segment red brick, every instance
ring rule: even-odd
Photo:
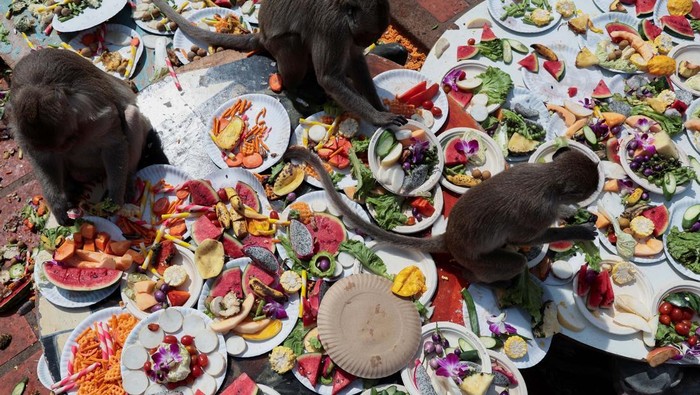
[[[9,370],[6,374],[0,377],[0,387],[7,389],[7,392],[2,392],[9,394],[11,390],[22,378],[26,377],[30,378],[23,394],[33,394],[36,390],[42,395],[46,395],[50,392],[39,382],[36,372],[38,361],[42,354],[42,350],[40,346],[38,350],[22,361],[17,361],[18,365]]]
[[[25,318],[16,314],[9,316],[4,316],[0,317],[0,332],[8,333],[12,336],[12,340],[8,348],[0,352],[0,365],[2,365],[6,362],[14,357],[18,354],[34,344],[38,340],[34,333],[34,332]]]
[[[443,0],[439,1],[431,0],[415,0],[418,4],[432,15],[440,22],[442,23],[447,21],[458,15],[464,14],[469,6],[467,2],[463,0]]]
[[[25,242],[30,245],[35,245],[38,239],[38,235],[32,233],[22,225],[18,227],[18,231],[15,233],[4,230],[5,225],[15,216],[19,214],[24,205],[33,195],[42,193],[38,181],[33,180],[20,187],[11,193],[4,189],[0,189],[0,245],[4,245],[10,237],[15,237]],[[8,198],[8,194],[12,196]]]
[[[6,188],[14,182],[27,174],[31,173],[32,169],[31,165],[25,154],[23,159],[19,159],[19,148],[17,144],[13,139],[0,141],[0,152],[3,156],[0,158],[4,158],[4,153],[9,152],[14,149],[15,153],[7,159],[0,159],[0,185]]]

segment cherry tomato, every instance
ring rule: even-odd
[[[688,343],[690,347],[694,347],[698,342],[698,336],[696,335],[691,335],[687,340]]]
[[[193,356],[190,361],[190,363],[189,365],[191,370],[194,366],[198,366],[198,358],[196,358]]]
[[[475,38],[470,38],[469,40],[468,38],[467,44],[470,45],[474,45],[476,42]]]
[[[688,335],[690,331],[690,327],[682,323],[677,323],[674,328],[678,335],[683,336],[688,336]]]
[[[659,307],[659,313],[662,314],[669,315],[673,309],[673,305],[671,303],[667,302],[663,302]]]
[[[150,361],[148,361],[144,363],[143,368],[146,372],[147,371],[151,370],[152,365]]]
[[[671,318],[670,316],[666,314],[662,314],[659,318],[660,323],[661,323],[665,325],[670,325],[671,323]]]
[[[185,346],[187,346],[192,345],[194,340],[192,336],[188,335],[184,335],[181,339],[181,343]]]
[[[196,379],[196,377],[200,377],[203,373],[203,371],[201,367],[197,365],[192,368],[192,374]]]
[[[193,345],[188,345],[190,346],[186,346],[186,348],[189,354],[192,355],[197,354],[197,350],[195,346]]]
[[[677,307],[673,307],[672,311],[670,315],[672,320],[672,322],[676,323],[682,320],[683,318],[683,313],[681,309]]]
[[[617,237],[614,232],[613,234],[612,232],[610,233],[608,233],[607,237],[610,243],[614,245],[615,245],[617,241]]]
[[[434,104],[431,100],[427,100],[422,103],[422,107],[427,110],[431,110],[434,106]]]
[[[430,110],[434,117],[438,117],[442,116],[442,110],[438,107],[435,106],[430,109]]]
[[[226,202],[229,200],[227,194],[224,189],[225,188],[220,188],[217,192],[218,196],[222,201]]]
[[[172,335],[166,335],[163,340],[164,343],[171,344],[177,344],[178,341],[176,337]]]
[[[201,354],[198,356],[199,366],[204,367],[206,367],[208,364],[208,356],[205,354]]]
[[[691,327],[692,325],[692,324],[690,320],[686,320],[684,319],[679,322],[681,323],[686,326]]]
[[[179,386],[177,382],[170,382],[165,385],[168,390],[173,390]]]
[[[278,212],[273,210],[273,211],[270,212],[270,218],[273,219],[279,219],[279,215]]]
[[[682,309],[683,313],[683,320],[691,320],[694,315],[694,311],[692,309],[688,308],[684,308]]]

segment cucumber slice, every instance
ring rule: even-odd
[[[588,143],[595,147],[598,143],[598,140],[596,135],[594,131],[588,126],[585,126],[581,129],[583,129],[583,133],[585,138]]]
[[[686,230],[690,229],[693,224],[700,218],[700,203],[695,205],[691,206],[684,212],[682,220],[682,229]]]
[[[480,339],[481,343],[488,349],[492,349],[497,348],[499,339],[492,337],[481,336]]]
[[[508,40],[502,40],[502,44],[503,56],[504,63],[509,64],[512,62],[513,56],[511,46]]]
[[[460,360],[465,361],[480,361],[479,354],[477,350],[468,350],[470,351],[465,351],[460,354]]]
[[[463,338],[459,338],[458,340],[459,348],[464,352],[468,351],[475,350],[475,349],[467,340]]]
[[[697,183],[700,184],[700,161],[699,161],[695,158],[693,156],[689,156],[689,160],[691,168],[692,168],[695,173],[695,178]]]
[[[666,200],[671,200],[676,191],[676,178],[674,174],[669,172],[664,175],[662,187],[663,194]]]
[[[9,270],[9,274],[12,279],[18,279],[20,278],[24,275],[25,269],[24,265],[20,263],[19,263],[12,265]]]
[[[28,378],[24,377],[21,381],[16,384],[11,393],[11,395],[22,395],[25,389],[28,382]]]
[[[521,42],[517,40],[508,38],[510,39],[508,39],[504,40],[508,42],[512,49],[513,50],[522,54],[527,54],[529,51],[528,47]]]
[[[385,391],[387,395],[394,395],[397,391],[397,387],[393,386],[386,388]]]
[[[376,154],[381,158],[383,158],[388,155],[396,143],[396,140],[393,133],[388,130],[384,130],[378,139],[375,149]]]

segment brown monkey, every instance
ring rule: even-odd
[[[556,156],[553,162],[544,164],[539,163],[518,165],[493,177],[472,188],[459,198],[451,212],[445,234],[427,238],[410,237],[393,233],[365,221],[344,203],[317,155],[305,148],[294,146],[287,150],[285,157],[306,162],[316,170],[326,191],[339,211],[367,234],[378,240],[428,252],[448,252],[464,267],[467,280],[489,283],[508,280],[521,273],[526,264],[526,257],[504,247],[508,245],[533,245],[562,240],[594,240],[595,228],[591,225],[581,225],[558,228],[549,227],[560,217],[567,205],[574,204],[590,196],[596,189],[599,177],[596,164],[583,154],[574,150],[567,150]]]
[[[17,63],[11,80],[10,125],[19,144],[30,158],[48,204],[60,224],[66,225],[69,221],[66,211],[75,205],[81,194],[83,184],[100,180],[106,176],[110,199],[120,206],[124,203],[128,177],[137,167],[144,145],[146,136],[151,128],[149,121],[141,114],[136,106],[136,96],[126,84],[114,77],[105,73],[81,56],[68,50],[43,49],[31,53]]]
[[[312,67],[319,84],[333,99],[345,109],[376,125],[403,125],[407,120],[402,116],[387,112],[377,93],[363,54],[363,49],[378,39],[389,25],[389,0],[265,0],[260,7],[259,16],[260,33],[240,35],[214,33],[192,25],[162,0],[152,0],[188,36],[214,46],[249,51],[265,49],[274,57],[284,85],[289,88],[297,87]]]

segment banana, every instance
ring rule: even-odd
[[[266,285],[260,280],[254,277],[249,280],[249,285],[255,294],[256,295],[262,298],[269,297],[278,302],[285,302],[287,299],[287,295]]]
[[[219,222],[225,230],[231,228],[232,223],[231,222],[231,217],[228,209],[224,202],[218,202],[215,207],[215,211]]]

